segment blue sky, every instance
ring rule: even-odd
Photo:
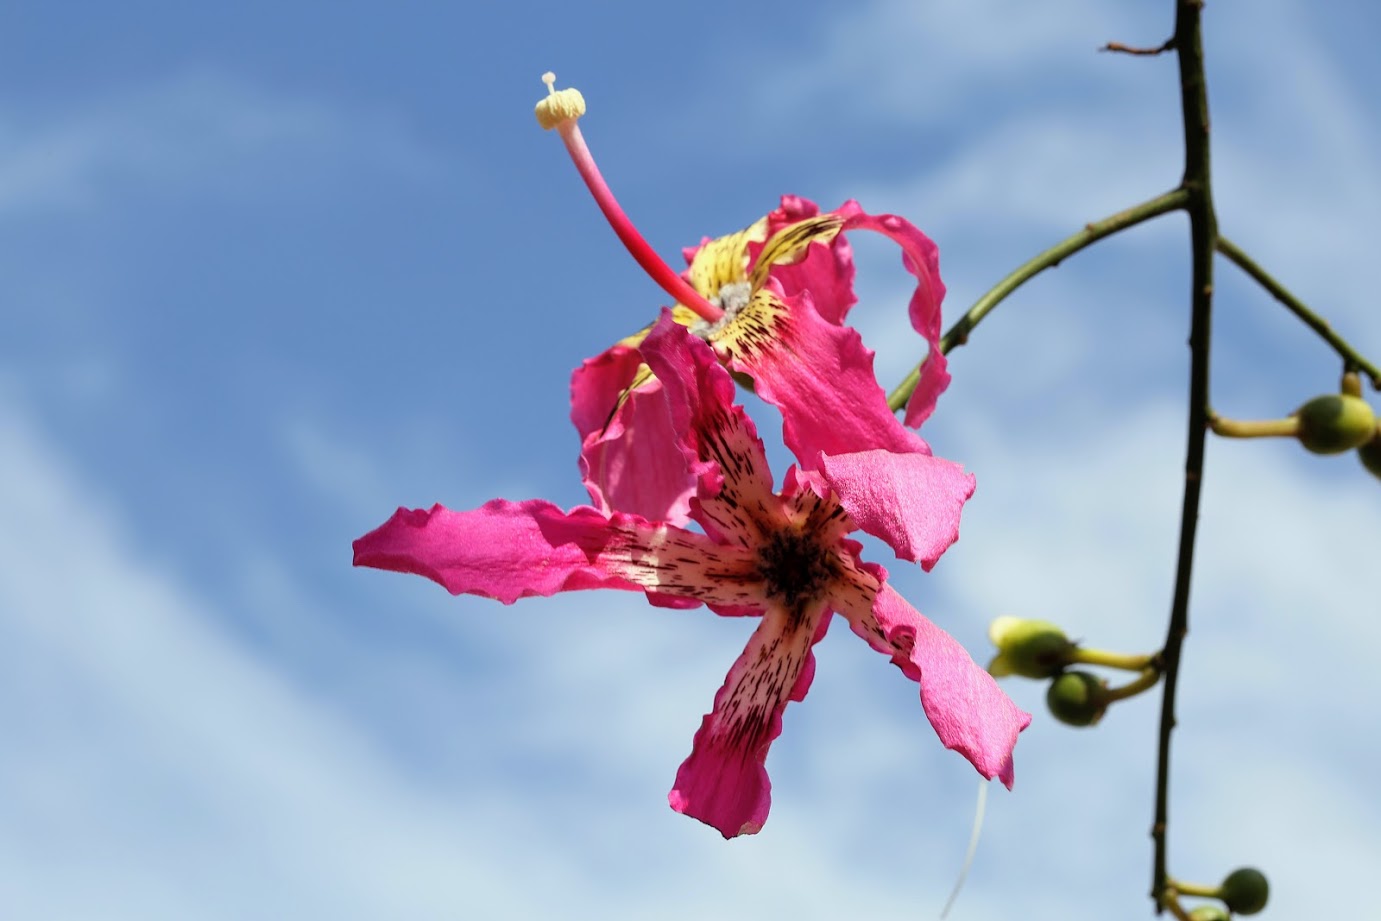
[[[787,192],[908,216],[939,242],[951,318],[1017,263],[1085,223],[1171,187],[1181,170],[1173,61],[1096,54],[1106,40],[1155,45],[1170,32],[1170,3],[894,3],[491,5],[464,12],[458,4],[33,4],[0,12],[0,714],[0,908],[11,919],[934,917],[960,865],[977,785],[966,763],[938,747],[907,681],[841,629],[824,641],[810,699],[792,708],[770,761],[775,807],[763,834],[731,842],[666,808],[665,791],[750,625],[593,592],[512,606],[450,596],[424,580],[351,569],[349,543],[400,505],[472,506],[494,496],[581,502],[566,396],[570,368],[652,317],[664,298],[615,244],[558,145],[531,117],[545,69],[587,95],[586,137],[624,205],[662,254],[751,223]],[[955,379],[925,437],[979,476],[960,541],[929,576],[892,566],[901,591],[984,659],[986,623],[1000,613],[1055,619],[1092,645],[1148,651],[1159,645],[1169,604],[1183,442],[1188,284],[1185,221],[1176,214],[1067,261],[1002,306],[951,359]],[[1378,493],[1352,458],[1314,459],[1285,444],[1211,443],[1174,774],[1172,872],[1207,882],[1246,862],[1269,872],[1275,917],[1344,913],[1381,857],[1375,804]],[[1372,270],[1381,210],[1376,9],[1279,1],[1211,4],[1205,19],[1221,227],[1374,358],[1381,352]],[[1018,747],[1015,792],[994,791],[977,863],[953,918],[1132,917],[1146,910],[1156,701],[1122,704],[1093,732],[1062,728],[1043,713],[1039,686],[1008,688],[1036,717]],[[1304,327],[1221,264],[1213,400],[1229,416],[1275,416],[1336,385],[1337,361]],[[861,329],[888,387],[920,356],[905,319],[906,276],[884,241],[858,240]]]

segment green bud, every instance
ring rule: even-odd
[[[1260,871],[1253,868],[1239,868],[1228,875],[1221,884],[1219,896],[1232,912],[1243,915],[1251,915],[1262,911],[1268,902],[1269,888],[1267,879]]]
[[[1298,439],[1307,450],[1316,454],[1337,454],[1361,446],[1375,436],[1377,427],[1376,416],[1368,403],[1360,398],[1345,394],[1329,394],[1309,400],[1294,414],[1299,420]]]
[[[1364,467],[1375,477],[1381,478],[1381,429],[1379,429],[1372,439],[1358,448],[1358,455]]]
[[[1206,904],[1198,907],[1192,910],[1188,913],[1188,917],[1193,921],[1229,921],[1229,915],[1225,910],[1216,905]]]
[[[1055,678],[1047,691],[1047,705],[1053,715],[1060,721],[1069,725],[1082,727],[1096,724],[1102,717],[1108,705],[1105,697],[1106,683],[1093,674],[1082,671],[1068,671]]]
[[[989,672],[999,677],[1013,674],[1035,679],[1051,677],[1059,673],[1068,662],[1068,654],[1074,647],[1059,627],[1046,621],[1021,619],[1004,615],[994,620],[989,629],[989,637],[998,650],[998,654],[989,665]]]

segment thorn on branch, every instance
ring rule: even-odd
[[[1108,42],[1098,50],[1104,52],[1112,52],[1138,56],[1156,56],[1174,49],[1176,40],[1172,37],[1159,46],[1153,47],[1144,47],[1132,46],[1119,42]]]

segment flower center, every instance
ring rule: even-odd
[[[784,528],[766,537],[758,552],[759,575],[763,579],[768,597],[781,601],[792,612],[802,611],[808,603],[817,599],[835,575],[835,568],[832,564],[833,556],[821,543],[816,535],[793,528]]]
[[[709,340],[734,320],[737,315],[750,301],[752,294],[752,285],[748,280],[724,284],[721,288],[718,296],[711,299],[711,303],[723,309],[723,315],[716,321],[699,320],[690,328],[693,334],[703,339]]]

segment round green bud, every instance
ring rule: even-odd
[[[1269,892],[1268,882],[1264,874],[1254,868],[1238,868],[1226,877],[1220,887],[1219,896],[1232,912],[1243,915],[1251,915],[1260,912],[1267,904]]]
[[[1074,726],[1089,726],[1099,722],[1108,704],[1105,698],[1106,684],[1095,675],[1082,671],[1068,671],[1055,678],[1047,692],[1047,705],[1052,714],[1061,722]]]
[[[1195,908],[1188,913],[1189,918],[1193,921],[1229,921],[1229,915],[1225,910],[1216,905],[1206,904]]]
[[[1327,455],[1341,453],[1361,446],[1376,435],[1377,423],[1375,413],[1365,400],[1346,394],[1329,394],[1309,400],[1295,414],[1299,421],[1298,437],[1302,445],[1312,453]]]
[[[1364,467],[1375,477],[1381,478],[1381,429],[1379,429],[1373,438],[1358,448],[1358,455]]]
[[[1012,674],[1035,679],[1047,678],[1058,674],[1068,662],[1068,655],[1074,646],[1059,627],[1049,622],[1004,616],[994,620],[989,629],[989,637],[999,651],[988,669],[997,676]]]

